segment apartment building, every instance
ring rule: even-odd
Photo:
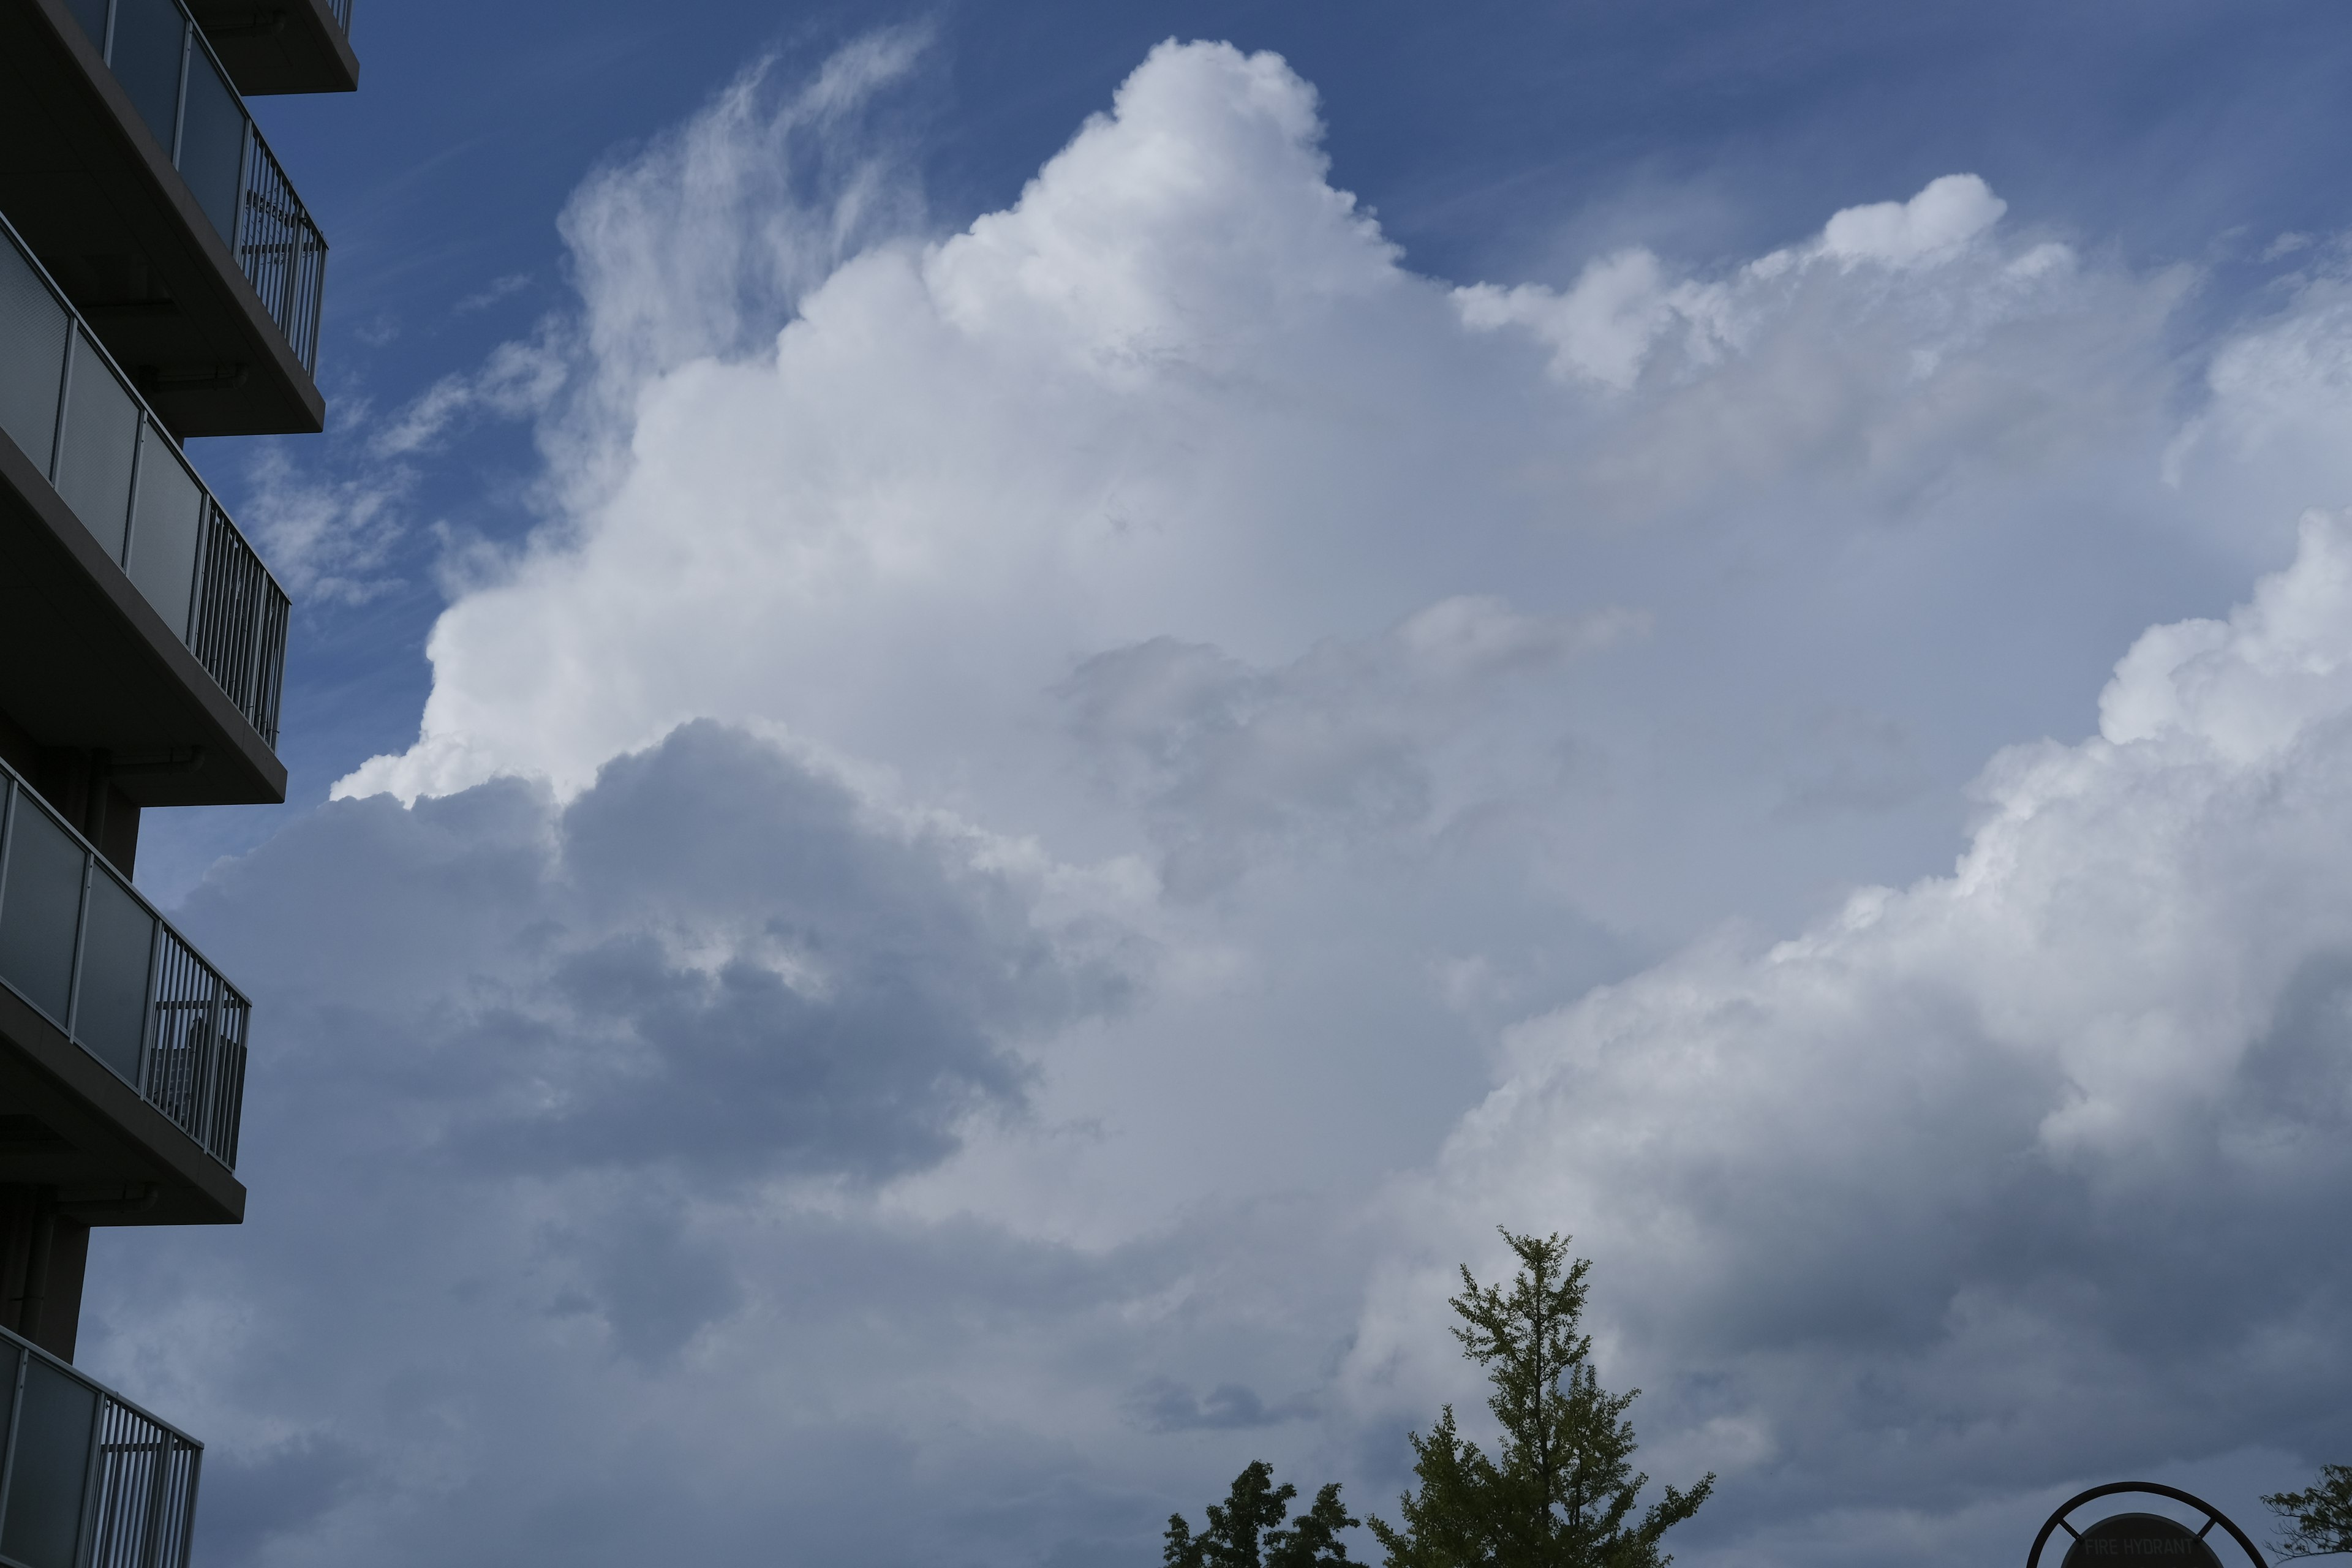
[[[288,775],[276,752],[289,601],[182,447],[189,436],[317,432],[325,414],[314,371],[327,247],[247,104],[257,94],[354,90],[349,0],[0,0],[0,1563],[9,1568],[162,1568],[187,1562],[202,1467],[201,1441],[73,1365],[93,1227],[239,1223],[247,1197],[236,1171],[251,1008],[245,994],[139,894],[132,880],[144,814],[172,806],[282,802]]]

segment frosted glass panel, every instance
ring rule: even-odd
[[[239,195],[247,120],[236,97],[207,54],[202,48],[193,48],[189,55],[179,163],[183,177],[225,241],[234,242],[237,199]]]
[[[68,7],[86,34],[93,48],[103,48],[107,0],[68,0]]]
[[[174,0],[117,0],[113,44],[109,64],[168,159],[173,148],[183,58],[186,43],[186,22]]]
[[[96,1392],[36,1357],[26,1368],[5,1521],[0,1521],[0,1552],[32,1568],[73,1568],[92,1439],[98,1413]]]
[[[74,1034],[77,1040],[129,1080],[137,1083],[143,1031],[151,958],[156,921],[112,876],[101,870],[91,878]]]
[[[62,1027],[68,1021],[74,942],[79,910],[85,855],[79,846],[19,789],[9,827],[5,877],[0,880],[0,975]]]
[[[68,331],[67,316],[12,242],[0,238],[0,426],[46,476],[48,470]]]
[[[114,561],[121,562],[129,511],[131,479],[141,420],[138,406],[84,333],[77,332],[73,369],[55,484],[63,499]]]
[[[151,425],[145,431],[128,569],[131,580],[174,633],[187,638],[195,563],[206,500],[197,483],[164,437]]]

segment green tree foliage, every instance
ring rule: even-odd
[[[1420,1491],[1402,1496],[1401,1528],[1373,1518],[1369,1525],[1386,1550],[1388,1568],[1664,1568],[1658,1543],[1667,1530],[1693,1515],[1713,1489],[1711,1474],[1685,1491],[1666,1486],[1661,1499],[1635,1519],[1636,1499],[1649,1479],[1631,1469],[1636,1437],[1624,1414],[1640,1391],[1613,1396],[1601,1389],[1589,1363],[1590,1337],[1578,1331],[1587,1293],[1588,1259],[1570,1260],[1567,1237],[1519,1236],[1502,1231],[1521,1266],[1508,1290],[1479,1284],[1465,1266],[1464,1292],[1450,1302],[1464,1323],[1453,1329],[1467,1357],[1485,1368],[1495,1391],[1488,1402],[1504,1435],[1492,1458],[1459,1435],[1449,1405],[1427,1436],[1412,1435]]]
[[[2261,1500],[2281,1521],[2275,1549],[2282,1557],[2304,1557],[2352,1552],[2352,1465],[2324,1465],[2317,1483],[2305,1490],[2267,1495]]]
[[[1271,1467],[1260,1460],[1250,1465],[1234,1480],[1225,1504],[1207,1507],[1207,1526],[1196,1535],[1181,1514],[1170,1516],[1162,1561],[1167,1568],[1333,1568],[1352,1563],[1339,1532],[1362,1522],[1348,1514],[1340,1501],[1340,1488],[1336,1482],[1321,1488],[1309,1510],[1287,1529],[1283,1527],[1297,1489],[1290,1483],[1274,1486]]]

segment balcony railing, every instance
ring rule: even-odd
[[[234,1171],[237,1156],[251,1005],[123,878],[5,764],[0,763],[0,981],[136,1090],[225,1166]]]
[[[184,1568],[188,1559],[204,1446],[6,1329],[0,1331],[0,1561],[27,1568]]]
[[[40,467],[68,507],[184,643],[273,751],[277,743],[290,602],[148,407],[4,219],[0,217],[0,426]]]
[[[329,9],[338,25],[348,38],[350,33],[353,0],[328,0]]]
[[[327,247],[204,35],[180,0],[68,0],[70,8],[231,250],[306,372],[314,374]],[[348,31],[349,0],[344,0],[338,14]]]

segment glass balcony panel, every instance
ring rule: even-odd
[[[44,473],[47,472],[55,430],[68,329],[66,313],[13,244],[0,244],[0,426]]]
[[[136,1086],[145,1024],[156,921],[110,872],[100,869],[91,878],[73,1035],[89,1050]]]
[[[179,166],[182,175],[225,241],[234,242],[246,148],[247,116],[237,97],[205,48],[190,49],[181,132]]]
[[[117,0],[110,65],[168,158],[175,147],[183,61],[187,48],[188,21],[174,0]]]
[[[166,438],[151,423],[145,428],[127,567],[131,581],[183,641],[188,637],[196,557],[204,523],[205,498],[203,489]]]
[[[14,1463],[5,1520],[0,1521],[0,1553],[30,1568],[74,1568],[98,1408],[97,1392],[34,1356],[26,1367],[19,1422],[12,1447]]]
[[[139,407],[85,333],[79,332],[54,487],[117,563],[121,560],[141,420]]]
[[[0,880],[0,976],[62,1027],[68,1023],[76,931],[80,909],[85,858],[80,845],[20,787],[16,790],[9,831],[5,880]]]

